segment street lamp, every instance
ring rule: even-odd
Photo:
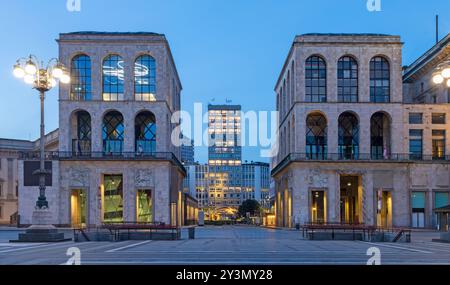
[[[449,87],[450,87],[450,60],[439,65],[438,66],[433,74],[432,79],[433,83],[437,85],[441,84],[445,82],[446,86]]]
[[[70,81],[70,77],[64,65],[56,59],[53,59],[49,61],[46,68],[35,56],[31,55],[27,58],[20,58],[14,66],[13,71],[14,76],[18,78],[23,79],[26,84],[30,85],[40,93],[41,118],[40,131],[40,169],[32,173],[35,175],[39,175],[39,188],[40,192],[38,200],[36,203],[36,209],[48,209],[48,201],[46,200],[45,191],[46,187],[45,182],[46,175],[50,172],[45,170],[45,136],[44,113],[44,105],[45,93],[54,87],[56,87],[58,81],[64,84],[68,84]]]

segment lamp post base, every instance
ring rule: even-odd
[[[72,240],[64,238],[64,233],[59,233],[57,229],[51,223],[51,219],[52,213],[47,209],[38,209],[33,212],[32,223],[33,225],[26,229],[26,233],[20,233],[18,239],[19,240],[12,240],[9,242],[60,242]]]

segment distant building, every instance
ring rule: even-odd
[[[40,140],[33,141],[10,139],[0,139],[0,224],[10,224],[10,222],[17,222],[19,187],[19,165],[18,161],[23,157],[22,154],[26,152],[35,151],[39,149]],[[57,149],[57,143],[58,131],[56,130],[46,135],[46,147],[48,151],[53,151]]]
[[[209,135],[208,164],[195,164],[185,165],[187,172],[187,176],[183,183],[184,192],[188,192],[197,198],[199,208],[204,210],[210,218],[231,217],[236,215],[238,207],[247,199],[257,200],[264,207],[270,207],[269,187],[270,181],[269,164],[260,162],[254,162],[242,164],[241,131],[241,105],[208,105],[208,129]]]
[[[189,164],[194,163],[194,140],[191,139],[181,134],[181,162],[185,164]]]

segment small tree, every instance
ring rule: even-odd
[[[260,211],[260,205],[258,201],[249,199],[243,202],[242,205],[240,205],[238,210],[241,217],[246,217],[246,213],[250,213],[251,216],[259,215]]]

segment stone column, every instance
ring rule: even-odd
[[[370,157],[371,149],[371,139],[370,126],[371,122],[370,113],[368,112],[366,113],[360,113],[359,124],[359,134],[360,138],[359,141],[360,157],[362,158],[366,158]]]

